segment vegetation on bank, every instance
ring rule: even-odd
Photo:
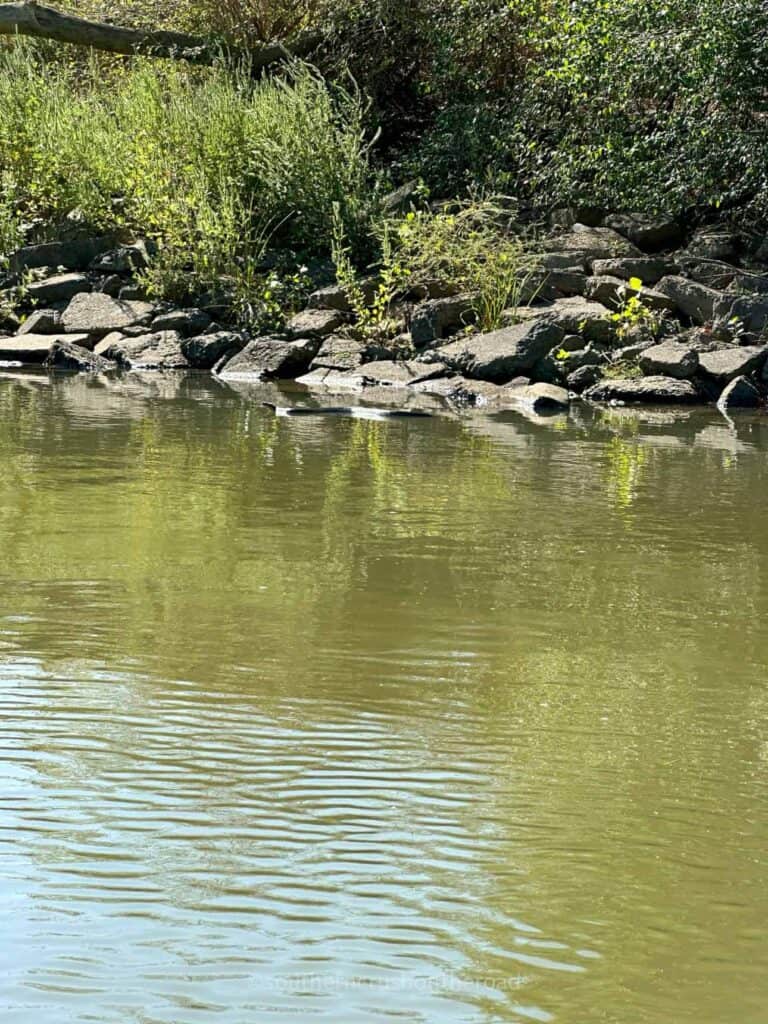
[[[180,28],[242,43],[284,37],[310,25],[323,27],[326,41],[311,65],[298,63],[268,79],[254,81],[245,67],[198,69],[163,61],[87,57],[69,48],[14,42],[0,51],[0,253],[26,238],[56,233],[68,213],[77,208],[90,226],[142,234],[158,244],[146,283],[151,293],[177,299],[223,287],[241,317],[266,326],[301,299],[314,274],[330,277],[332,255],[339,271],[350,274],[378,265],[385,291],[426,274],[433,249],[448,240],[449,264],[442,269],[462,289],[484,284],[488,293],[508,288],[504,306],[529,268],[510,229],[509,206],[492,224],[483,216],[488,196],[512,196],[517,210],[541,212],[564,204],[661,213],[695,221],[726,215],[754,232],[765,231],[768,213],[768,9],[762,0],[512,0],[412,0],[341,0],[184,0],[174,5],[125,0],[104,7],[95,0],[75,5],[77,13],[121,22]],[[459,197],[448,214],[418,204],[409,221],[382,213],[380,197],[411,178],[421,182],[419,194],[432,200]],[[468,194],[476,200],[467,237],[461,235]],[[487,294],[483,322],[491,323],[500,296]]]

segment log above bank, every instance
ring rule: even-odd
[[[12,36],[19,35],[50,40],[128,56],[140,55],[181,60],[203,65],[213,64],[222,57],[222,47],[220,43],[204,38],[173,31],[137,29],[90,21],[34,2],[0,3],[0,35]],[[254,73],[294,57],[306,56],[318,45],[320,38],[318,33],[306,33],[291,43],[272,43],[244,50],[227,49],[227,56],[245,61]]]

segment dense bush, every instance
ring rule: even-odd
[[[381,118],[404,133],[398,155],[405,173],[421,173],[441,193],[455,192],[467,184],[486,181],[544,205],[582,200],[616,207],[685,211],[695,208],[747,205],[764,216],[768,159],[768,7],[763,0],[573,0],[415,0],[406,7],[395,0],[374,0],[361,6],[356,21],[351,0],[338,35],[362,83],[374,95]]]
[[[662,209],[677,213],[733,206],[761,219],[766,213],[768,153],[768,4],[763,0],[523,0],[289,0],[187,0],[149,5],[146,0],[122,0],[109,5],[111,17],[146,21],[154,8],[156,21],[245,40],[285,35],[308,25],[322,25],[328,41],[316,58],[331,77],[351,73],[373,102],[373,117],[383,130],[381,150],[395,177],[420,176],[440,195],[458,194],[469,184],[483,184],[544,206],[583,200],[615,208]],[[78,10],[97,12],[102,0],[78,2]]]

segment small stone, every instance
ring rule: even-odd
[[[605,225],[617,231],[644,251],[653,251],[677,245],[681,241],[683,233],[679,224],[671,217],[650,218],[638,213],[609,215],[605,220]]]
[[[601,368],[597,365],[585,364],[569,373],[566,380],[569,390],[580,393],[600,380],[602,376]]]
[[[129,337],[121,332],[112,332],[97,342],[92,351],[97,355],[112,359],[116,357],[112,354],[113,346],[119,346]]]
[[[756,295],[747,295],[737,297],[731,301],[729,296],[724,297],[723,301],[718,305],[717,314],[729,321],[733,318],[737,318],[745,330],[752,333],[758,334],[768,329],[768,297],[760,297]]]
[[[178,332],[170,331],[148,333],[135,338],[128,338],[111,346],[104,354],[116,360],[122,367],[133,370],[178,370],[189,369],[190,365],[182,350],[182,338]]]
[[[317,290],[309,296],[307,307],[313,309],[332,309],[342,312],[351,312],[352,307],[345,287],[339,284],[332,284]],[[367,278],[358,282],[364,301],[368,304],[372,302],[377,290],[377,281],[373,278]]]
[[[33,302],[61,302],[69,300],[79,293],[91,291],[91,283],[85,275],[77,273],[71,273],[52,276],[40,281],[33,281],[27,287],[27,295]]]
[[[538,262],[541,267],[546,270],[575,270],[583,273],[585,270],[586,262],[579,253],[567,252],[545,252],[538,257]]]
[[[554,291],[555,297],[566,296],[584,296],[586,289],[587,275],[583,270],[576,268],[563,268],[549,271],[545,279],[546,286]]]
[[[582,262],[628,256],[642,256],[642,252],[634,245],[621,235],[609,228],[599,227],[590,227],[580,224],[575,224],[569,233],[545,240],[543,247],[545,251],[552,253],[569,253],[576,258],[575,262]]]
[[[586,296],[590,299],[601,303],[607,307],[614,309],[620,309],[630,297],[638,296],[643,305],[652,310],[673,312],[676,308],[675,301],[658,290],[642,287],[638,290],[629,287],[626,281],[619,278],[607,276],[588,278],[586,284]]]
[[[704,228],[695,233],[686,250],[686,255],[705,258],[705,259],[729,263],[737,259],[738,239],[732,232]]]
[[[130,274],[138,270],[145,269],[149,264],[149,255],[147,245],[143,240],[130,245],[124,245],[110,250],[96,257],[90,265],[90,269],[97,272],[113,274]]]
[[[9,266],[11,273],[16,274],[28,269],[35,269],[47,267],[62,267],[69,270],[85,270],[96,257],[109,249],[114,241],[107,236],[94,238],[81,238],[68,241],[47,243],[20,248],[10,257]]]
[[[115,273],[106,277],[101,283],[98,290],[110,296],[115,297],[119,296],[123,286],[123,281],[121,277]]]
[[[548,411],[568,409],[570,404],[568,391],[561,387],[548,383],[539,382],[524,388],[514,390],[516,400],[530,407],[535,411]]]
[[[600,303],[576,297],[557,300],[542,311],[550,321],[556,325],[566,334],[577,334],[582,336],[584,340],[606,344],[612,340],[614,333],[614,325],[610,318],[612,312]]]

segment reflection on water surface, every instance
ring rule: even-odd
[[[711,411],[576,410],[569,419],[473,414],[418,420],[278,419],[257,405],[275,389],[234,391],[205,378],[151,376],[112,382],[25,374],[0,379],[0,906],[0,1004],[7,1022],[260,1022],[294,1020],[468,1022],[524,1021],[761,1024],[766,1006],[766,679],[768,419],[749,415],[730,423]]]

